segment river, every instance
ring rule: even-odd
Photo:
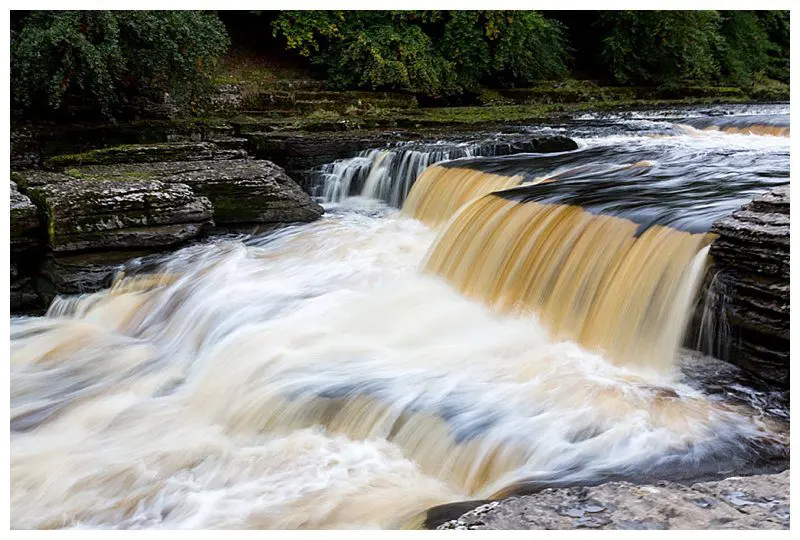
[[[11,525],[16,528],[402,528],[431,506],[562,485],[582,485],[616,478],[693,480],[788,467],[788,399],[714,359],[679,349],[689,310],[706,267],[707,235],[712,222],[789,177],[788,105],[714,107],[583,116],[559,124],[521,128],[533,135],[558,133],[575,138],[580,148],[572,152],[490,157],[486,141],[369,151],[323,169],[316,193],[325,198],[326,214],[319,221],[266,234],[218,236],[143,265],[100,293],[57,299],[45,317],[14,317],[11,322]],[[663,231],[635,258],[627,252],[610,261],[610,237],[638,247],[651,231]],[[636,271],[620,285],[597,268],[627,263]],[[720,392],[720,373],[732,383]]]

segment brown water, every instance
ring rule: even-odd
[[[653,188],[670,147],[651,148],[645,159],[614,160],[610,147],[592,139],[572,156],[523,156],[500,162],[434,167],[414,185],[404,213],[363,197],[328,206],[328,214],[318,222],[255,237],[219,237],[146,264],[132,265],[109,291],[57,300],[45,317],[11,318],[11,525],[15,528],[381,528],[406,526],[430,506],[512,492],[524,486],[579,485],[611,478],[688,480],[784,467],[788,456],[788,417],[782,401],[729,375],[705,376],[708,361],[675,362],[686,309],[705,264],[705,219],[748,194],[761,170],[762,186],[778,179],[759,158],[728,196],[718,195],[709,206],[682,214],[677,194],[659,207],[647,195],[637,200],[633,184]],[[731,156],[715,169],[722,174],[755,148],[783,159],[779,138],[703,132],[704,136],[683,135],[679,145],[701,153],[722,145]],[[594,147],[605,159],[603,166],[584,162]],[[429,212],[423,221],[408,216],[412,203]],[[586,186],[594,181],[602,194],[617,185],[613,196],[597,197]],[[549,168],[529,165],[541,159],[564,161]],[[413,203],[415,189],[430,188]]]

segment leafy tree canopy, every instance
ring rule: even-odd
[[[11,67],[15,101],[23,109],[61,111],[74,103],[96,114],[110,117],[127,101],[139,95],[154,95],[168,90],[177,101],[186,101],[199,95],[206,85],[218,59],[227,49],[229,42],[223,25],[215,15],[196,11],[34,11],[22,21],[21,28],[12,34]]]

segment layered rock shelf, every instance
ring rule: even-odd
[[[271,160],[286,168],[289,174],[305,185],[315,167],[340,159],[354,156],[366,149],[394,146],[401,142],[410,141],[416,144],[432,143],[445,137],[432,133],[410,131],[356,130],[351,132],[332,133],[274,132],[252,132],[246,134],[254,154],[259,158]],[[448,133],[446,139],[454,143],[473,142],[487,149],[480,155],[507,155],[526,152],[560,152],[574,150],[579,146],[572,139],[562,136],[533,137],[522,134],[510,134],[502,135],[474,132]]]
[[[458,517],[438,525],[437,529],[458,529],[469,530],[492,529],[512,530],[527,529],[566,530],[575,529],[651,530],[678,529],[788,529],[790,522],[789,491],[789,470],[779,474],[729,478],[719,481],[698,483],[690,486],[669,482],[659,482],[649,485],[636,485],[625,482],[611,482],[594,487],[582,488],[551,488],[532,495],[513,497],[480,505]],[[428,512],[428,519],[445,512],[445,508]]]
[[[709,303],[706,307],[720,335],[715,338],[725,344],[718,353],[763,379],[785,385],[789,384],[789,323],[790,319],[789,276],[790,237],[789,232],[790,202],[788,185],[776,188],[754,200],[729,216],[715,222],[712,230],[720,236],[712,243],[710,251],[714,262]]]
[[[212,142],[184,142],[126,146],[94,150],[83,154],[56,156],[45,160],[45,170],[29,169],[12,173],[11,192],[11,312],[32,311],[46,307],[56,295],[91,292],[109,285],[115,273],[133,259],[173,250],[222,228],[251,228],[314,221],[324,212],[280,167],[269,161],[250,158],[242,147],[241,139],[227,138]]]

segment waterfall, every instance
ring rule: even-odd
[[[454,143],[443,142],[423,144],[417,143],[405,143],[399,146],[364,150],[354,158],[343,159],[321,166],[312,172],[311,186],[312,194],[327,202],[340,202],[348,197],[357,196],[381,200],[394,207],[402,205],[419,175],[431,165],[451,160],[476,156],[497,156],[534,150],[533,142],[524,140],[504,140],[500,139],[476,142]]]

